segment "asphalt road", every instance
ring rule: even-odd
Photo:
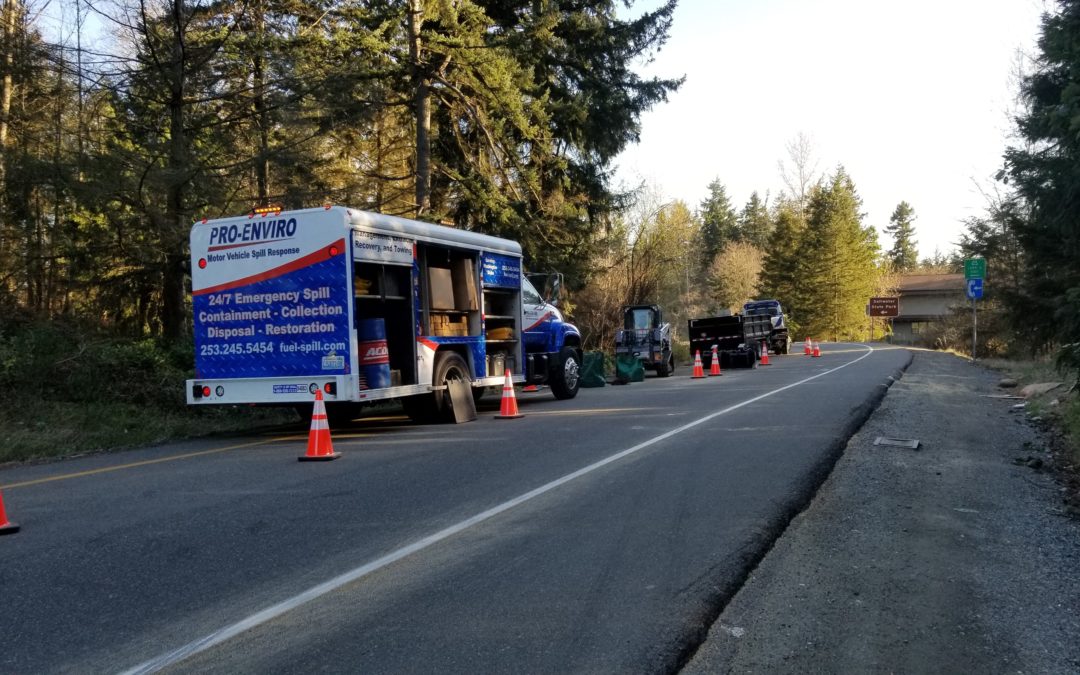
[[[548,393],[520,395],[521,420],[494,420],[499,399],[491,395],[478,421],[458,426],[415,426],[396,418],[366,420],[334,436],[341,460],[299,464],[307,430],[196,442],[0,471],[0,483],[9,515],[24,531],[0,539],[0,673],[153,671],[200,672],[671,672],[691,655],[724,605],[793,516],[806,504],[850,437],[884,394],[888,379],[911,362],[908,351],[823,344],[823,358],[773,357],[773,365],[699,381],[680,374],[629,386],[584,390],[572,401],[554,401]]]

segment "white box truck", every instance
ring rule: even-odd
[[[477,395],[484,387],[501,385],[508,370],[515,383],[548,383],[556,398],[571,398],[577,394],[582,340],[576,327],[564,321],[554,299],[544,299],[523,275],[521,246],[515,242],[463,230],[337,206],[291,211],[261,209],[244,216],[195,222],[190,238],[196,377],[187,383],[188,404],[311,404],[315,390],[322,390],[331,417],[352,416],[360,404],[392,398],[401,399],[408,415],[422,421],[448,421],[453,417],[448,382],[467,380]]]

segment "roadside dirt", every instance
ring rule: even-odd
[[[1052,460],[1046,440],[1011,400],[990,399],[1001,376],[948,354],[917,352],[911,366],[862,429],[851,439],[842,458],[807,510],[797,517],[720,616],[683,672],[1080,672],[1080,522],[1069,509],[1067,488],[1048,469]],[[874,444],[877,437],[919,439],[918,450]]]

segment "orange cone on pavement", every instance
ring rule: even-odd
[[[500,412],[494,419],[511,419],[523,417],[518,409],[510,370],[506,370]]]
[[[0,493],[0,535],[12,534],[19,531],[20,526],[9,521],[6,515],[3,503],[2,493]]]
[[[718,350],[718,345],[712,345],[712,360],[709,375],[712,376],[718,376],[722,375]]]
[[[810,356],[808,355],[812,355],[812,342],[810,338],[806,338],[804,341],[804,354]]]
[[[299,456],[298,461],[326,461],[338,458],[340,454],[333,451],[329,425],[321,390],[316,390],[306,455]]]
[[[701,358],[700,349],[695,354],[695,360],[693,368],[692,379],[704,378],[705,375]]]
[[[767,342],[762,340],[762,352],[760,361],[760,365],[765,366],[770,365]]]
[[[820,344],[819,342],[815,342],[813,346],[812,357],[821,357]]]

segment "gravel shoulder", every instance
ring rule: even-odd
[[[1019,457],[1048,457],[1036,430],[1010,408],[1015,401],[991,399],[1000,376],[949,354],[916,351],[913,362],[862,429],[850,440],[845,453],[806,511],[796,518],[727,606],[683,673],[743,672],[1024,672],[1061,673],[1080,672],[1080,521],[1065,515],[1060,485],[1048,473],[1014,461]],[[878,436],[920,439],[919,450],[873,445]]]

